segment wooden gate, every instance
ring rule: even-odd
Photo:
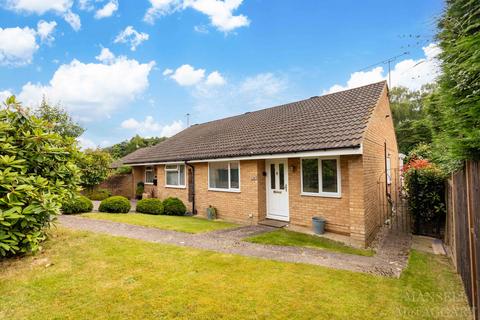
[[[411,233],[412,220],[408,210],[408,206],[403,189],[403,179],[401,175],[401,170],[397,168],[393,168],[383,172],[379,177],[377,181],[377,193],[380,216],[380,224],[383,225],[388,226],[391,231],[402,233]]]

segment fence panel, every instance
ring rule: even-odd
[[[476,319],[480,320],[480,299],[479,295],[480,281],[480,162],[468,161],[465,166],[464,169],[452,175],[448,182],[446,191],[447,197],[447,225],[445,237],[445,242],[450,248],[457,270],[461,277],[469,303],[472,308]]]

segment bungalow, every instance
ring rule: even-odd
[[[174,196],[182,199],[190,210],[205,217],[208,206],[216,207],[219,218],[246,223],[258,223],[265,219],[285,221],[296,227],[311,227],[312,216],[320,216],[326,219],[326,230],[350,236],[352,241],[364,245],[371,241],[382,224],[380,210],[379,182],[390,183],[389,170],[398,167],[398,153],[386,82],[382,81],[357,88],[310,98],[300,101],[192,126],[161,143],[151,147],[140,149],[124,158],[124,163],[133,167],[133,185],[140,181],[144,182],[148,191],[160,198]]]

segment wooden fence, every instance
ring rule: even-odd
[[[469,303],[473,311],[474,319],[480,320],[480,296],[479,292],[480,284],[480,175],[480,161],[466,161],[464,169],[452,175],[448,181],[447,190],[447,218],[445,238],[445,243],[455,266],[462,279]]]

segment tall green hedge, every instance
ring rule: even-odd
[[[412,166],[404,173],[405,183],[405,187],[409,209],[414,219],[416,232],[417,234],[424,223],[439,222],[444,218],[446,212],[445,197],[445,176],[438,168],[433,165],[429,164],[424,167],[418,167]]]
[[[0,110],[0,256],[9,256],[38,250],[41,242],[46,238],[46,229],[60,212],[62,201],[79,191],[77,186],[79,182],[79,171],[75,164],[78,154],[76,143],[73,138],[63,137],[53,131],[53,125],[30,114],[16,101],[14,97],[9,97]]]

